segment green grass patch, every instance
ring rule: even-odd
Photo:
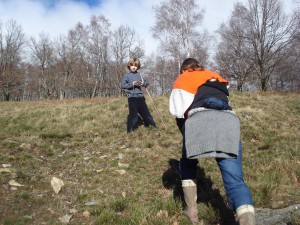
[[[0,208],[0,224],[59,224],[59,217],[69,214],[71,209],[76,210],[70,224],[109,224],[140,225],[191,224],[182,214],[182,203],[180,199],[180,184],[178,187],[178,171],[174,171],[169,164],[171,159],[179,160],[181,156],[181,144],[182,138],[174,119],[168,112],[168,97],[152,97],[167,129],[163,129],[162,123],[149,101],[149,107],[158,126],[158,129],[150,129],[140,126],[135,132],[126,134],[126,121],[128,110],[126,98],[106,99],[27,102],[0,102],[0,164],[11,164],[11,172],[0,172],[1,195]],[[256,207],[280,208],[300,202],[299,182],[300,178],[299,158],[300,103],[299,94],[293,93],[278,94],[274,93],[232,93],[230,101],[241,121],[241,131],[243,146],[243,164],[245,179],[251,191]],[[201,184],[198,207],[200,216],[205,224],[225,224],[232,219],[232,215],[228,214],[228,205],[218,166],[214,159],[206,159],[201,161],[199,169],[199,180]],[[55,194],[50,182],[53,176],[63,179],[64,185],[58,194]],[[12,179],[23,185],[12,191],[8,183]],[[290,222],[299,225],[299,219],[294,215]],[[86,206],[85,202],[96,201],[96,206]],[[91,212],[87,219],[81,214],[85,211]]]

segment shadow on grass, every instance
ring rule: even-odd
[[[204,203],[208,205],[210,204],[214,210],[218,212],[220,216],[220,220],[222,220],[218,222],[222,225],[238,225],[235,221],[233,212],[225,203],[225,201],[221,195],[218,189],[213,189],[213,183],[210,178],[205,175],[204,169],[198,166],[197,173],[197,203]],[[173,195],[174,199],[182,201],[183,208],[185,203],[184,199],[179,170],[179,161],[175,159],[170,159],[169,162],[170,168],[165,171],[162,176],[162,180],[163,184],[166,189],[173,189]]]

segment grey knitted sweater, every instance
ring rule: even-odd
[[[220,110],[208,109],[200,107],[190,110],[187,118],[185,124],[185,130],[184,137],[186,152],[188,158],[202,158],[206,157],[225,158],[232,158],[237,157],[239,149],[240,135],[240,122],[238,117],[233,111],[227,110]]]

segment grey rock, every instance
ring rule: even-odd
[[[97,205],[97,202],[86,202],[85,205],[88,206],[92,206]]]
[[[300,221],[300,204],[295,204],[282,209],[276,209],[260,208],[256,208],[256,221],[257,225],[296,225],[294,221]]]

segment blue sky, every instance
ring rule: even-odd
[[[101,4],[101,0],[70,0],[72,1],[76,3],[76,2],[81,3],[87,4],[88,6],[93,7],[99,6]],[[54,7],[55,7],[56,4],[60,4],[58,3],[62,0],[34,0],[42,3],[49,8]]]
[[[145,45],[146,55],[156,51],[157,42],[151,36],[150,29],[154,24],[154,18],[153,5],[157,5],[164,0],[0,0],[0,22],[3,23],[11,19],[15,20],[18,24],[22,26],[24,33],[29,36],[37,37],[42,32],[50,35],[51,37],[56,38],[60,35],[64,35],[79,22],[85,25],[89,24],[89,21],[92,15],[102,15],[106,17],[111,24],[111,28],[113,29],[122,25],[128,26],[134,29],[139,38],[143,40]],[[195,0],[201,9],[206,10],[202,27],[212,33],[217,30],[220,24],[228,20],[235,4],[238,0]],[[291,8],[295,7],[295,3],[289,4],[296,0],[286,0],[283,2]],[[247,0],[239,0],[241,2],[247,2]]]
[[[89,6],[93,7],[99,5],[101,1],[99,0],[76,0],[74,1],[80,2],[84,2],[88,4]]]
[[[91,7],[95,7],[100,5],[101,4],[101,0],[72,0],[75,2],[79,2],[84,3],[90,6]],[[58,0],[45,0],[43,1],[47,1],[51,3],[52,4],[54,4],[58,2]]]

